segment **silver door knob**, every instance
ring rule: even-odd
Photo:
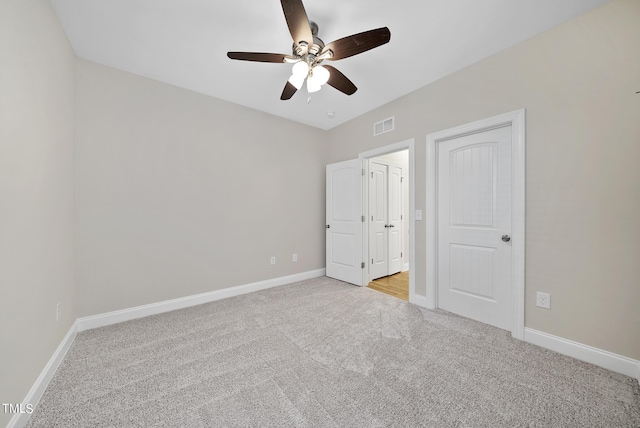
[[[508,235],[504,235],[501,237],[502,241],[507,242],[509,242],[511,239],[512,238]]]

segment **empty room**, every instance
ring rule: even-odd
[[[640,427],[640,0],[396,0],[247,0],[243,1],[1,0],[0,11],[0,427],[412,426],[416,427]]]

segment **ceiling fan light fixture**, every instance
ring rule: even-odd
[[[272,63],[283,63],[293,64],[292,73],[283,90],[280,100],[289,100],[307,79],[307,88],[310,93],[319,91],[324,83],[347,95],[351,95],[356,92],[357,88],[347,77],[331,65],[319,66],[325,60],[338,60],[360,54],[388,43],[391,36],[389,29],[385,27],[374,29],[338,39],[326,45],[318,36],[318,26],[308,19],[302,0],[280,0],[289,32],[293,40],[291,55],[256,52],[228,52],[227,56],[231,59],[236,60]]]

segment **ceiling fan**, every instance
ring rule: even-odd
[[[358,89],[347,77],[335,68],[329,65],[320,65],[323,61],[328,60],[333,61],[359,54],[387,43],[390,39],[390,30],[386,27],[367,31],[342,38],[325,45],[323,41],[317,37],[318,25],[309,21],[302,0],[280,0],[289,30],[294,42],[291,55],[269,53],[247,52],[227,52],[229,59],[273,63],[288,63],[293,64],[292,74],[285,86],[280,99],[288,100],[300,89],[306,79],[308,93],[317,92],[325,83],[350,96]]]

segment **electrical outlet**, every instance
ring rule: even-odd
[[[57,320],[58,322],[61,317],[61,304],[59,301],[56,306],[56,322]]]
[[[536,301],[536,305],[539,307],[543,308],[550,309],[550,294],[541,292],[537,292]]]
[[[292,262],[296,262],[298,261],[298,257],[297,253],[294,253],[292,256]]]
[[[276,257],[274,256],[272,256],[270,260],[270,264],[273,265],[277,264],[276,263]]]

